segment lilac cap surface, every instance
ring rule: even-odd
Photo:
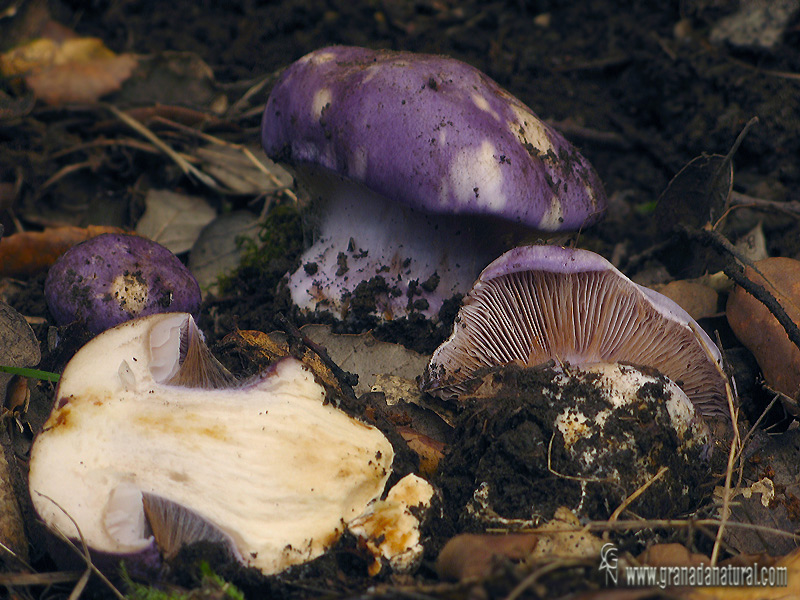
[[[102,234],[70,248],[50,268],[45,284],[45,296],[49,310],[58,324],[62,325],[81,320],[91,332],[98,333],[135,317],[168,312],[188,312],[196,315],[201,303],[200,287],[193,275],[173,253],[156,242],[140,236],[120,234]]]
[[[565,139],[533,114],[530,109],[474,67],[448,57],[340,46],[318,49],[295,62],[282,74],[267,102],[262,125],[262,143],[269,157],[295,166],[318,165],[358,182],[388,198],[428,212],[491,215],[544,231],[576,229],[599,220],[607,203],[599,177],[587,161]]]

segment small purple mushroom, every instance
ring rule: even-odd
[[[625,363],[654,368],[676,383],[703,415],[727,415],[726,381],[720,351],[698,324],[681,308],[667,297],[632,282],[601,256],[590,251],[543,245],[514,248],[490,264],[482,273],[463,303],[450,338],[434,352],[424,377],[423,388],[439,396],[457,396],[464,392],[469,381],[479,369],[511,363],[533,366],[551,361],[578,367],[606,363]]]
[[[483,266],[509,246],[512,235],[524,230],[553,231],[578,229],[599,220],[607,204],[600,180],[590,165],[568,142],[490,78],[473,67],[447,57],[339,46],[317,50],[296,61],[285,71],[271,93],[263,117],[262,140],[267,156],[290,165],[317,205],[314,245],[303,254],[301,268],[290,277],[292,298],[301,309],[328,308],[345,315],[349,298],[360,283],[381,276],[386,284],[376,310],[388,319],[415,311],[434,317],[445,299],[465,291]]]
[[[103,234],[72,247],[60,257],[50,269],[45,284],[45,297],[51,314],[60,326],[81,320],[91,332],[98,333],[135,317],[168,312],[188,312],[197,315],[201,301],[200,288],[195,278],[177,257],[160,244],[143,237],[121,234]]]

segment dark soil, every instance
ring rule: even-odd
[[[775,48],[737,47],[709,42],[709,29],[739,4],[709,0],[659,0],[554,2],[550,0],[284,0],[280,2],[143,2],[94,0],[90,3],[66,0],[50,4],[53,17],[84,35],[100,36],[113,51],[152,54],[167,51],[195,52],[213,68],[218,88],[237,100],[258,78],[275,73],[309,51],[334,43],[447,54],[480,68],[566,134],[597,169],[611,202],[606,221],[590,230],[562,238],[603,254],[630,276],[646,283],[701,275],[718,257],[653,218],[655,203],[681,168],[700,154],[726,154],[750,118],[759,117],[734,156],[734,191],[780,202],[800,202],[800,22],[796,16]],[[143,211],[143,193],[152,186],[206,194],[160,157],[125,149],[106,149],[103,154],[58,155],[59,151],[96,137],[103,128],[91,111],[36,108],[24,117],[0,123],[0,184],[18,185],[15,206],[0,205],[0,221],[7,234],[15,230],[17,217],[29,229],[55,223],[51,215],[70,209],[72,224],[98,223],[132,227]],[[280,203],[268,215],[260,254],[249,257],[221,294],[204,305],[200,324],[214,343],[236,327],[266,331],[281,328],[280,314],[299,326],[308,319],[293,311],[286,291],[277,284],[286,272],[297,267],[303,239],[303,220],[293,207]],[[363,579],[363,562],[355,548],[345,544],[333,554],[263,585],[233,574],[249,593],[302,598],[325,593],[356,595],[375,583],[384,586],[402,581]],[[346,333],[373,329],[378,337],[430,353],[449,334],[459,299],[447,304],[437,324],[417,317],[382,324],[368,315],[370,297],[368,292],[355,299],[354,319],[336,326]],[[778,211],[734,210],[723,230],[732,240],[762,219],[771,255],[800,256],[797,220]],[[45,347],[50,317],[42,301],[42,276],[27,279],[7,298],[23,315],[44,318],[34,329]],[[252,110],[226,131],[233,142],[258,140],[259,110]],[[245,200],[211,196],[207,199],[224,209],[260,209]],[[81,159],[92,166],[44,187],[53,174]],[[56,353],[47,353],[42,368],[58,370],[70,356],[63,344]],[[13,42],[10,20],[0,18],[0,46]],[[542,415],[514,415],[526,432],[536,426]],[[424,563],[417,578],[420,584],[434,582],[430,563]],[[76,349],[87,338],[69,331],[60,333]],[[580,588],[580,582],[559,583],[559,594]],[[266,100],[269,84],[252,100],[255,108]],[[712,323],[734,345],[720,319]],[[751,373],[744,388],[753,390]],[[324,314],[310,319],[330,322]]]
[[[597,374],[572,374],[557,382],[551,369],[522,369],[513,367],[487,376],[483,385],[491,391],[458,399],[464,405],[438,479],[446,503],[445,521],[457,520],[452,531],[481,531],[494,527],[516,528],[551,520],[560,506],[569,506],[580,518],[605,521],[624,499],[655,475],[654,467],[669,466],[669,473],[630,505],[631,511],[645,518],[673,518],[696,511],[704,495],[709,493],[710,463],[703,458],[704,447],[683,448],[686,441],[677,435],[664,406],[669,394],[661,376],[639,388],[640,401],[614,409],[607,393],[596,386]],[[590,425],[577,441],[565,441],[564,433],[554,426],[557,416],[572,406],[587,417],[589,425],[599,412],[611,410],[604,426]],[[488,490],[484,503],[473,496],[482,485]]]

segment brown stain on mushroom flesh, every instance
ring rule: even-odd
[[[229,440],[228,432],[226,428],[219,425],[209,425],[208,420],[193,414],[182,411],[176,415],[164,412],[139,414],[135,417],[134,422],[151,433],[161,433],[170,436],[209,438],[225,442]]]

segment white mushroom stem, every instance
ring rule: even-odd
[[[349,297],[359,284],[378,276],[385,280],[388,292],[377,295],[377,313],[388,319],[404,316],[413,310],[435,318],[445,299],[467,291],[483,267],[498,255],[510,240],[514,225],[499,223],[488,217],[426,214],[390,200],[358,184],[317,169],[297,174],[318,205],[315,217],[315,236],[313,245],[302,255],[300,268],[289,278],[292,299],[302,310],[327,309],[341,316],[347,314]],[[415,290],[409,298],[409,287]]]

